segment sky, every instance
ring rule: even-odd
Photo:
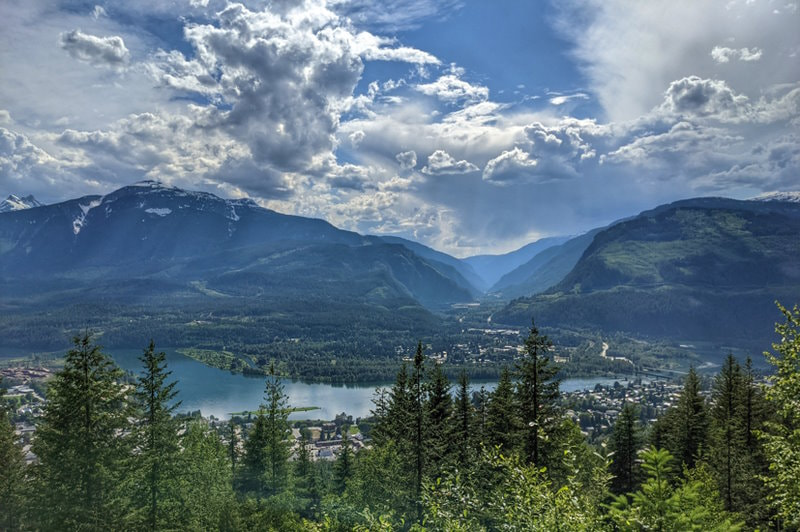
[[[144,178],[231,198],[251,197],[263,206],[285,213],[322,218],[340,227],[364,233],[403,235],[459,257],[508,251],[542,237],[577,234],[664,203],[695,196],[752,197],[764,192],[800,190],[800,4],[790,0],[684,0],[633,2],[626,0],[395,0],[256,0],[237,3],[221,0],[57,1],[0,2],[0,194],[33,195],[47,203],[111,191]]]

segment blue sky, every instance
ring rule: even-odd
[[[230,197],[248,196],[277,211],[323,218],[345,229],[410,237],[457,256],[510,250],[541,237],[579,233],[665,202],[701,195],[747,198],[767,191],[800,189],[800,16],[797,0],[753,0],[638,2],[623,0],[502,1],[418,0],[344,0],[260,1],[188,0],[123,2],[30,0],[0,9],[0,193],[33,194],[46,203],[110,190],[146,178]]]

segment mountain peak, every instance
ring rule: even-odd
[[[774,201],[783,202],[800,203],[800,191],[776,191],[772,192],[764,193],[753,198],[754,201]]]
[[[34,196],[30,195],[22,197],[12,194],[10,194],[7,198],[0,203],[0,213],[22,210],[42,206],[43,204],[36,200]]]

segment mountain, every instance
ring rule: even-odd
[[[602,229],[598,228],[568,240],[562,244],[545,249],[536,255],[529,261],[506,274],[492,286],[489,292],[507,299],[533,295],[543,292],[560,282],[572,269],[577,263],[594,238]]]
[[[800,204],[784,201],[741,201],[718,198],[698,198],[665,205],[618,223],[598,233],[570,273],[560,282],[545,293],[513,301],[492,318],[496,323],[527,324],[533,315],[541,325],[597,329],[607,332],[618,331],[657,337],[725,342],[755,342],[768,346],[774,322],[780,319],[774,305],[775,299],[790,305],[800,301]]]
[[[564,243],[569,237],[550,237],[538,240],[506,254],[494,255],[478,255],[465,258],[463,262],[471,266],[480,278],[484,281],[485,285],[491,287],[504,275],[530,260],[540,252],[550,247]]]
[[[112,297],[121,281],[150,279],[161,293],[165,282],[181,290],[193,290],[202,296],[211,293],[253,297],[298,297],[313,295],[367,301],[393,300],[420,303],[432,307],[473,300],[469,282],[450,266],[427,261],[405,246],[341,230],[322,220],[280,214],[259,206],[250,200],[226,200],[209,193],[187,191],[147,180],[115,191],[105,196],[88,196],[39,208],[4,213],[0,217],[0,278],[6,284],[47,285],[56,282],[61,286],[106,287],[104,297]]]
[[[756,201],[770,201],[789,202],[800,203],[800,191],[779,191],[777,192],[773,192],[762,194],[752,199]]]
[[[405,247],[432,264],[440,264],[454,269],[468,282],[466,288],[473,292],[475,296],[485,292],[488,287],[486,283],[475,271],[471,265],[466,262],[416,242],[399,237],[393,236],[380,236],[379,238],[384,241],[390,243],[399,244]]]
[[[37,207],[43,206],[43,204],[36,200],[33,195],[21,197],[12,194],[0,203],[0,213],[15,211]]]

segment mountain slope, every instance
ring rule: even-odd
[[[362,300],[368,293],[373,301],[380,294],[433,306],[472,300],[469,283],[452,268],[430,263],[407,248],[335,228],[325,221],[281,214],[262,208],[250,200],[225,200],[208,193],[191,192],[151,182],[144,182],[101,196],[89,196],[35,209],[6,213],[0,216],[0,276],[6,280],[38,281],[42,279],[97,285],[104,282],[147,278],[173,282],[183,287],[205,283],[241,296],[256,285],[269,288],[270,297],[326,292],[331,297]]]
[[[476,297],[480,293],[485,292],[488,286],[485,282],[475,271],[471,265],[463,261],[452,256],[416,242],[399,237],[393,236],[382,236],[376,237],[386,242],[402,245],[418,255],[430,263],[438,263],[454,269],[467,281],[467,288],[475,292]]]
[[[504,275],[530,260],[543,250],[564,243],[569,237],[551,237],[538,240],[509,253],[497,255],[478,255],[465,258],[463,262],[468,263],[483,280],[487,286],[492,286]]]
[[[534,295],[545,291],[562,280],[573,268],[591,243],[595,235],[603,229],[596,229],[571,239],[562,244],[546,249],[524,264],[504,275],[489,291],[507,299],[525,296]]]
[[[773,302],[777,299],[791,305],[800,300],[800,205],[788,202],[739,201],[716,198],[699,198],[661,206],[599,232],[571,272],[547,293],[514,301],[494,317],[498,323],[528,324],[532,315],[543,324],[627,332],[678,339],[703,339],[717,341],[769,340],[771,325],[777,318]]]

